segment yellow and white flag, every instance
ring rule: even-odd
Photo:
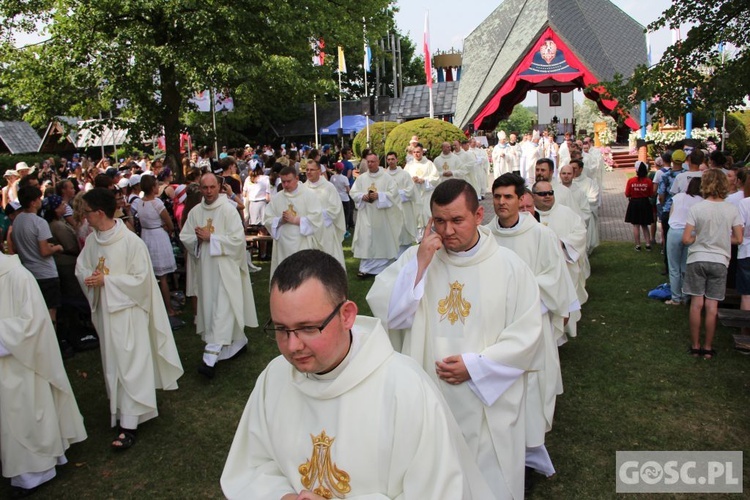
[[[346,73],[346,65],[343,47],[339,46],[338,47],[338,69],[339,73]]]

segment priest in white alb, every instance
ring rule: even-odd
[[[507,141],[506,133],[503,130],[498,133],[498,143],[494,146],[492,151],[493,171],[493,181],[501,175],[505,173],[509,173],[513,170],[511,162],[511,149]]]
[[[303,185],[315,194],[320,202],[323,222],[320,230],[317,235],[318,248],[334,257],[345,267],[345,263],[342,244],[346,230],[343,206],[336,187],[323,176],[319,163],[313,159],[308,159],[306,173],[307,179]]]
[[[112,428],[119,422],[120,431],[111,444],[114,449],[126,450],[135,444],[137,426],[158,416],[156,389],[174,390],[178,388],[177,381],[183,371],[164,303],[155,278],[148,250],[144,242],[119,219],[114,219],[116,204],[113,191],[102,188],[94,188],[83,195],[85,217],[93,231],[87,238],[76,264],[76,275],[91,307],[91,316],[99,337],[104,377],[109,403]]]
[[[470,151],[470,142],[466,139],[461,140],[455,153],[459,161],[460,168],[467,173],[462,179],[470,183],[480,197],[481,194],[481,181],[478,175],[477,157]]]
[[[279,266],[271,281],[270,319],[263,330],[274,339],[282,355],[273,360],[258,377],[235,434],[221,478],[222,491],[228,499],[278,499],[285,500],[337,498],[362,499],[487,499],[492,498],[447,406],[431,380],[413,360],[394,352],[379,320],[357,315],[357,305],[349,299],[346,273],[334,258],[317,250],[304,250],[287,258]]]
[[[572,309],[580,309],[555,232],[537,222],[532,215],[520,212],[520,199],[525,194],[524,180],[516,174],[506,173],[493,182],[493,205],[496,216],[487,226],[492,232],[498,244],[513,251],[527,264],[534,274],[538,284],[541,298],[544,341],[545,364],[543,370],[530,373],[527,389],[527,436],[526,465],[548,476],[554,474],[554,468],[544,445],[545,435],[552,427],[556,398],[563,390],[557,344],[557,339],[564,337],[564,326]]]
[[[367,278],[380,273],[394,261],[399,253],[401,229],[404,224],[404,213],[401,208],[401,199],[398,186],[391,176],[378,163],[377,154],[369,154],[366,159],[368,170],[357,178],[350,191],[350,196],[358,210],[357,220],[352,243],[352,252],[354,257],[360,259],[358,278]]]
[[[65,453],[71,444],[85,440],[87,436],[77,404],[64,367],[55,332],[42,295],[34,276],[24,267],[17,255],[9,256],[0,253],[0,328],[0,458],[3,476],[10,479],[12,499],[27,496],[40,486],[56,476],[56,466],[67,463]]]
[[[241,216],[228,198],[219,191],[218,179],[214,174],[208,173],[201,176],[200,185],[203,201],[191,210],[180,234],[180,238],[187,252],[195,258],[197,263],[194,271],[197,296],[196,333],[200,335],[206,344],[198,371],[207,378],[213,378],[217,362],[229,359],[246,350],[247,338],[243,328],[258,326],[254,298],[248,269],[245,236]]]
[[[270,272],[271,277],[280,262],[290,255],[300,250],[307,249],[319,248],[318,239],[324,224],[322,207],[318,198],[308,187],[300,183],[296,171],[293,166],[282,168],[279,174],[283,190],[274,195],[266,208],[264,224],[274,240],[273,245]]]
[[[589,205],[591,217],[587,226],[587,250],[589,254],[600,244],[599,227],[599,210],[601,202],[600,191],[598,184],[594,181],[583,175],[583,160],[579,159],[573,159],[570,164],[573,169],[574,174],[573,183],[573,188],[582,192],[586,198]]]
[[[415,213],[418,208],[416,204],[417,188],[411,176],[398,165],[398,159],[395,152],[389,152],[386,156],[386,172],[390,175],[397,185],[403,213],[403,226],[402,224],[399,240],[399,255],[417,241],[417,230],[416,217]]]
[[[470,152],[474,154],[476,161],[475,165],[476,171],[476,175],[480,185],[480,190],[479,194],[482,198],[489,190],[490,186],[490,162],[487,152],[476,138],[472,137],[470,140]]]
[[[473,188],[465,181],[449,180],[440,184],[433,194],[431,222],[420,245],[411,248],[377,278],[367,297],[371,310],[391,329],[406,329],[401,352],[414,358],[434,380],[445,397],[460,427],[469,447],[493,493],[493,498],[523,498],[526,439],[526,389],[528,373],[544,368],[544,346],[538,286],[532,272],[524,262],[511,251],[499,246],[488,229],[480,226],[484,213]]]
[[[404,170],[411,176],[416,188],[416,201],[415,205],[417,220],[417,226],[420,233],[424,230],[425,225],[430,216],[429,205],[430,196],[433,190],[440,180],[440,175],[434,163],[425,157],[423,147],[420,143],[412,148],[413,160],[405,165]]]
[[[587,234],[585,225],[580,217],[568,207],[555,202],[556,194],[548,181],[539,181],[532,188],[534,203],[540,218],[540,222],[554,231],[561,246],[571,280],[575,288],[579,304],[583,305],[588,299],[588,294],[585,287],[586,281],[590,273],[590,268],[586,248]],[[577,333],[577,323],[580,318],[580,311],[572,311],[565,329],[566,334],[570,337],[575,337]],[[558,345],[566,342],[565,338],[558,339]]]
[[[433,162],[440,175],[439,183],[450,178],[458,178],[466,180],[468,176],[468,171],[461,163],[457,155],[452,151],[450,142],[446,141],[441,144],[441,154],[434,158]]]

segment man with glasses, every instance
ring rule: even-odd
[[[246,350],[247,340],[244,331],[245,326],[258,327],[254,300],[248,268],[243,223],[240,215],[225,194],[221,194],[218,177],[211,172],[201,176],[200,187],[203,198],[202,202],[191,210],[180,234],[180,238],[188,254],[188,258],[193,258],[194,287],[188,287],[197,290],[196,333],[200,334],[206,345],[198,372],[209,379],[215,376],[215,366],[218,361],[229,359]]]
[[[116,204],[113,191],[102,188],[95,188],[83,195],[85,218],[94,232],[89,235],[76,263],[76,276],[91,306],[92,320],[99,335],[104,376],[110,403],[111,427],[119,423],[120,429],[110,446],[116,450],[126,450],[135,444],[138,425],[158,416],[156,389],[177,390],[177,380],[183,373],[165,306],[155,279],[147,247],[141,239],[125,227],[121,220],[114,218]]]
[[[395,353],[378,319],[357,315],[357,305],[349,299],[345,269],[331,256],[318,250],[302,250],[280,263],[271,281],[270,318],[263,330],[275,341],[282,355],[273,360],[258,378],[241,419],[221,477],[221,486],[227,498],[321,499],[326,498],[490,498],[443,399],[420,367],[407,357]]]
[[[570,208],[556,202],[557,191],[548,181],[538,181],[533,186],[532,193],[540,222],[554,231],[562,248],[570,277],[575,287],[578,300],[582,306],[587,300],[588,294],[585,288],[586,280],[590,274],[590,267],[587,254],[587,231],[583,220]],[[573,311],[565,328],[566,334],[571,337],[576,337],[576,324],[580,317],[580,311]],[[563,343],[566,339],[562,338],[558,343]]]

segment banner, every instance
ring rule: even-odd
[[[341,73],[345,73],[347,72],[345,59],[343,47],[339,46],[338,47],[338,70],[341,75]]]
[[[430,50],[429,45],[430,41],[429,34],[429,12],[426,12],[425,18],[424,31],[423,43],[425,72],[426,76],[426,82],[428,87],[432,89],[432,70]]]
[[[314,66],[323,66],[325,63],[325,51],[324,53],[325,43],[322,37],[316,40],[314,38],[311,42],[311,47],[313,51],[312,62]]]

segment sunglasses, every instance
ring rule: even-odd
[[[554,194],[554,190],[549,190],[551,191],[540,191],[533,194],[543,197],[548,196],[553,196]]]

